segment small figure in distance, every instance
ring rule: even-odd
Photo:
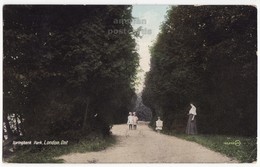
[[[138,117],[136,116],[136,112],[133,112],[133,129],[136,130],[137,129]]]
[[[156,122],[156,129],[159,134],[162,129],[163,127],[163,121],[159,119],[161,118],[159,116],[158,119]]]
[[[129,130],[132,130],[133,122],[133,117],[132,112],[129,112],[128,120],[127,123],[129,127]]]
[[[196,118],[195,116],[197,115],[196,111],[196,107],[191,103],[190,104],[191,108],[188,114],[189,116],[186,129],[186,134],[193,135],[197,134]]]

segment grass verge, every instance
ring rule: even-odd
[[[74,153],[81,153],[93,151],[99,151],[104,149],[114,144],[116,141],[115,137],[111,136],[110,137],[104,138],[98,138],[81,140],[77,143],[71,144],[72,145],[60,146],[47,146],[41,147],[41,149],[32,146],[25,149],[21,149],[17,151],[13,157],[9,158],[6,162],[11,163],[61,163],[64,161],[61,159],[54,158],[65,154]]]
[[[257,139],[253,137],[238,137],[234,136],[214,135],[196,135],[178,134],[171,132],[163,132],[168,135],[172,135],[182,139],[195,142],[204,146],[214,151],[216,151],[226,155],[231,158],[234,158],[241,162],[246,163],[250,163],[256,161],[257,157]]]

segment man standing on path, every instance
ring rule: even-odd
[[[133,122],[133,117],[132,112],[129,112],[128,120],[127,123],[129,127],[129,130],[132,130]]]

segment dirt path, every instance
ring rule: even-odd
[[[219,153],[210,150],[200,145],[193,142],[186,141],[178,138],[157,133],[152,131],[147,125],[143,124],[138,126],[138,129],[130,131],[127,129],[127,125],[115,125],[112,130],[112,134],[116,135],[118,141],[116,145],[108,148],[105,150],[97,152],[77,153],[73,153],[59,157],[58,158],[64,159],[65,162],[70,163],[125,163],[171,163],[208,162],[231,163],[236,163],[237,161],[231,159]]]

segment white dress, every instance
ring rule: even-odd
[[[156,130],[162,130],[163,125],[163,121],[159,120],[157,120],[156,123]]]
[[[133,116],[133,125],[137,125],[138,117],[137,116]]]
[[[129,115],[128,118],[127,124],[130,125],[134,124],[133,123],[133,116]]]

